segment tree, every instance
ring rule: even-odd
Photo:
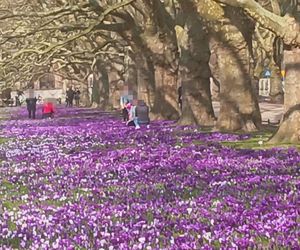
[[[3,2],[4,14],[0,15],[0,19],[10,23],[0,41],[5,51],[3,59],[1,63],[3,70],[0,76],[7,83],[15,83],[17,80],[28,81],[50,71],[56,74],[62,75],[67,78],[75,79],[86,86],[87,78],[95,69],[99,69],[99,67],[91,67],[96,56],[98,62],[105,59],[103,55],[99,60],[98,52],[102,51],[110,43],[112,43],[112,38],[105,31],[100,34],[99,30],[105,30],[106,26],[103,22],[115,11],[133,2],[129,0],[109,5],[105,5],[105,9],[99,15],[95,13],[95,6],[92,1],[89,3],[82,1],[76,3],[59,1],[53,1],[50,3],[42,1],[31,1],[26,5],[22,5],[18,2],[11,6],[8,2]],[[16,46],[15,41],[18,43],[18,51],[12,51]],[[86,90],[83,94],[87,94]]]
[[[212,104],[210,88],[210,78],[211,74],[209,66],[210,53],[208,37],[204,27],[206,26],[200,18],[195,10],[194,5],[191,1],[184,0],[186,1],[180,1],[182,12],[180,21],[182,26],[177,25],[175,28],[176,29],[178,45],[180,49],[179,73],[183,92],[182,95],[183,99],[182,104],[182,114],[179,122],[183,125],[194,124],[208,126],[213,126],[215,118]]]
[[[251,68],[250,61],[251,55],[249,51],[251,47],[251,21],[238,9],[227,6],[223,6],[212,0],[207,0],[203,1],[197,1],[196,8],[200,16],[206,21],[209,31],[210,38],[215,41],[215,53],[216,53],[220,84],[220,112],[216,125],[219,130],[234,131],[240,130],[251,131],[255,130],[260,128],[261,118],[258,103],[251,81]]]
[[[298,48],[300,45],[300,28],[299,19],[300,21],[299,13],[295,12],[297,5],[293,6],[284,16],[280,16],[273,13],[264,8],[258,3],[253,0],[220,0],[220,2],[236,7],[243,8],[248,14],[250,16],[264,27],[270,30],[279,37],[281,37],[285,44],[284,61],[287,71],[285,83],[285,96],[284,100],[285,112],[283,119],[279,128],[275,135],[271,138],[270,143],[287,142],[296,143],[300,143],[300,111],[299,107],[300,103],[299,90],[299,85],[297,81],[300,77],[299,63],[300,53]]]

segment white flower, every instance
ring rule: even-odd
[[[170,243],[172,246],[175,242],[173,237],[171,237],[170,242]]]
[[[188,215],[189,214],[191,214],[192,210],[192,208],[187,208]]]
[[[104,245],[106,242],[105,238],[104,240],[103,238],[100,242],[100,245],[103,246],[104,246]]]
[[[211,242],[211,232],[206,232],[203,234],[203,238],[204,238],[210,242]]]
[[[141,237],[140,239],[139,237],[139,242],[141,243],[145,243],[146,240],[145,237]]]

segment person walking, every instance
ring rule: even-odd
[[[27,107],[29,120],[30,119],[35,119],[36,109],[37,98],[34,95],[34,89],[32,88],[31,87],[28,91],[28,97],[26,100]]]
[[[28,118],[31,119],[35,119],[36,115],[36,108],[37,98],[35,97],[33,98],[27,98],[26,101],[28,113]]]
[[[15,96],[15,105],[16,107],[21,106],[19,98],[19,96]]]
[[[70,106],[69,105],[69,102],[68,95],[66,93],[65,99],[66,107]]]
[[[182,110],[182,87],[181,85],[178,89],[178,102],[180,110]]]
[[[80,95],[81,93],[79,89],[77,88],[76,88],[74,96],[75,102],[75,104],[78,108],[80,104]]]
[[[73,106],[74,92],[72,88],[73,87],[70,87],[67,92],[66,95],[67,93],[67,107],[71,107]]]

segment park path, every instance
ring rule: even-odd
[[[267,123],[269,119],[271,123],[278,123],[282,116],[284,111],[283,105],[281,104],[275,104],[267,102],[261,102],[259,104],[261,112],[262,118],[263,123]],[[11,117],[11,114],[17,112],[18,108],[14,107],[10,107],[8,108],[0,108],[0,119],[7,119]],[[220,103],[218,102],[213,102],[213,105],[216,116],[218,116],[220,108]]]
[[[278,122],[281,118],[284,112],[284,108],[282,104],[275,104],[266,102],[263,102],[259,103],[263,123],[268,123],[268,119],[271,123],[278,123]],[[220,108],[220,103],[218,102],[213,102],[213,105],[216,116],[218,116]]]

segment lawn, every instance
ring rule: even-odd
[[[1,121],[0,158],[1,163],[0,170],[0,247],[7,249],[204,249],[254,249],[296,249],[300,247],[299,237],[300,211],[299,196],[300,180],[299,176],[300,162],[300,152],[293,147],[266,148],[257,142],[266,139],[264,135],[237,135],[202,132],[194,127],[180,127],[169,121],[154,122],[148,127],[144,127],[140,130],[126,127],[115,115],[89,109],[58,109],[58,116],[52,120],[26,120],[24,111],[12,116],[20,120]],[[246,148],[250,146],[256,149]]]

